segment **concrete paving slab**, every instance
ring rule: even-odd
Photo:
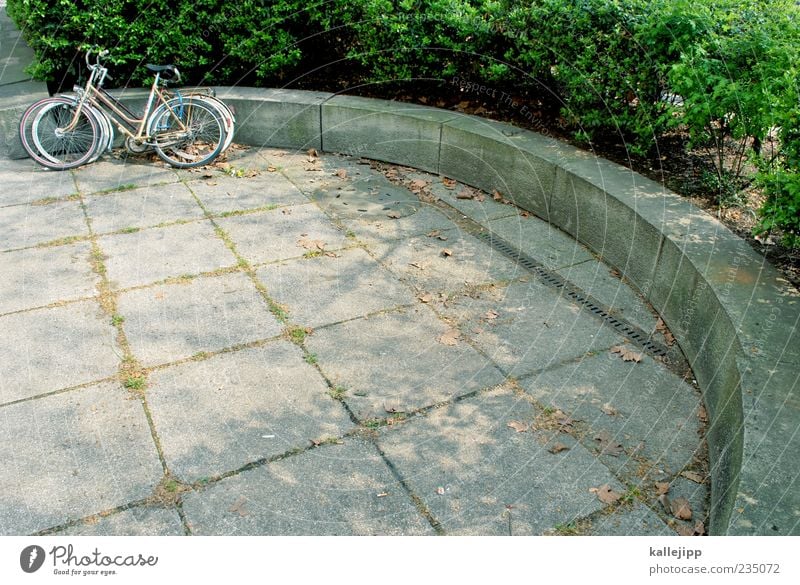
[[[427,181],[426,189],[435,197],[442,200],[448,205],[455,208],[465,216],[470,218],[479,223],[485,223],[491,220],[511,216],[519,216],[519,209],[513,206],[501,203],[494,200],[491,194],[484,194],[483,201],[476,199],[459,198],[459,194],[465,191],[472,193],[478,193],[462,183],[454,181],[447,186],[443,181],[444,177],[436,177],[426,173],[411,172],[405,175],[405,179]]]
[[[4,407],[0,411],[0,533],[8,536],[29,534],[113,508],[149,496],[162,477],[163,472],[142,405],[117,384],[103,384]]]
[[[596,427],[619,434],[625,446],[644,444],[632,459],[598,455],[589,435],[558,433],[544,425],[520,434],[507,427],[506,413],[535,420],[523,392],[549,367],[559,388],[580,378],[563,372],[579,358],[623,342],[622,338],[477,238],[467,234],[443,213],[359,159],[270,150],[231,151],[228,169],[259,169],[257,177],[229,177],[224,169],[175,172],[141,160],[106,160],[71,173],[35,173],[23,165],[5,174],[30,178],[32,186],[0,202],[0,222],[22,225],[29,214],[36,229],[5,230],[6,237],[24,241],[1,253],[0,330],[0,422],[15,408],[82,392],[97,380],[116,377],[122,354],[115,344],[116,330],[94,300],[74,301],[96,293],[88,242],[55,242],[43,249],[29,242],[89,235],[79,200],[26,207],[25,200],[69,195],[63,177],[77,176],[96,231],[173,221],[177,224],[98,237],[111,286],[119,289],[116,306],[133,353],[149,371],[145,395],[170,472],[193,485],[182,496],[188,518],[199,534],[413,534],[434,532],[390,468],[413,479],[406,484],[450,533],[508,534],[516,534],[563,533],[609,516],[620,520],[600,530],[657,533],[664,526],[628,504],[605,510],[589,490],[615,475],[650,497],[653,481],[672,481],[675,493],[686,494],[697,516],[706,515],[707,484],[694,486],[678,476],[678,456],[699,448],[700,437],[671,426],[687,409],[679,400],[663,404],[664,416],[648,418],[636,392],[671,376],[661,364],[650,361],[585,371],[581,387],[590,385],[622,414],[602,415]],[[184,530],[174,508],[142,503],[164,472],[156,464],[154,473],[137,472],[132,485],[149,487],[114,499],[62,500],[55,484],[36,483],[29,531],[55,530],[65,534],[180,534]],[[489,211],[467,210],[473,218],[552,267],[580,247],[537,220],[499,215],[514,208],[489,204]],[[278,337],[282,329],[248,277],[234,268],[239,263],[184,185],[189,184],[241,255],[254,264],[271,300],[288,307],[292,323],[315,328],[303,343],[310,356]],[[613,290],[592,260],[565,271],[628,315],[636,295]],[[392,423],[379,432],[364,430],[381,441],[397,432],[396,458],[387,450],[388,466],[372,445],[344,436],[355,429],[346,407],[329,396],[329,381],[351,412],[373,430],[382,418]],[[470,457],[492,447],[494,455],[452,472],[450,483],[440,486],[431,476],[456,454]],[[520,377],[523,390],[485,402],[483,391],[503,384],[508,373]],[[576,470],[589,470],[593,485],[571,492]],[[428,441],[418,458],[416,429],[445,438]],[[439,177],[419,174],[431,191],[447,189]],[[317,241],[338,257],[320,255],[298,241]],[[347,451],[346,462],[316,457],[335,448]],[[36,196],[51,176],[59,180],[51,195]],[[556,439],[570,448],[554,456],[546,448]],[[391,174],[406,182],[417,174],[401,167]],[[0,519],[15,516],[0,500]],[[436,405],[425,417],[407,412]],[[347,486],[345,499],[335,490],[320,485]],[[690,469],[704,471],[702,460],[690,460]],[[478,403],[475,416],[458,410]],[[345,441],[316,447],[313,440]],[[82,385],[57,395],[52,391]],[[644,483],[639,468],[650,471]],[[452,485],[462,490],[454,501]]]
[[[0,317],[0,355],[4,356],[0,364],[0,404],[31,397],[37,395],[102,379],[115,375],[122,354],[115,342],[116,332],[110,322],[110,318],[101,311],[99,305],[93,301],[82,301],[63,306],[12,314]]]
[[[144,186],[175,182],[179,180],[178,174],[171,168],[162,163],[151,161],[139,161],[132,159],[130,160],[100,160],[94,163],[80,167],[72,171],[81,193],[86,194],[115,191],[130,185]]]
[[[604,352],[579,361],[546,371],[519,382],[523,388],[544,406],[559,409],[588,426],[590,439],[604,430],[630,454],[634,453],[638,463],[643,457],[648,463],[648,467],[670,475],[677,474],[698,455],[700,430],[699,411],[702,404],[700,393],[647,355],[643,355],[640,362],[624,362],[618,353]],[[616,457],[603,456],[607,465],[627,478],[628,472],[622,468],[629,462],[625,452]],[[634,475],[628,478],[634,482],[641,480]],[[628,345],[633,352],[637,349]]]
[[[505,387],[455,403],[385,429],[378,440],[381,448],[413,491],[419,496],[448,534],[469,535],[535,535],[586,516],[601,509],[603,505],[589,489],[607,484],[616,490],[623,489],[606,468],[586,450],[576,443],[568,450],[552,455],[546,448],[548,437],[543,433],[530,431],[520,432],[508,427],[509,422],[530,423],[536,415],[532,405]]]
[[[219,225],[230,237],[235,244],[238,252],[251,263],[256,264],[303,256],[309,250],[297,243],[302,240],[323,242],[326,250],[337,250],[350,244],[344,232],[335,227],[325,215],[312,204],[307,204],[242,216],[224,218],[217,220]]]
[[[23,70],[34,61],[35,57],[33,50],[24,43],[19,36],[15,39],[4,39],[2,50],[0,53],[0,71],[2,75],[0,82],[5,85],[30,80],[30,76]]]
[[[300,350],[288,342],[278,341],[263,346],[215,356],[201,362],[189,362],[154,372],[150,375],[148,397],[153,419],[169,469],[180,479],[191,482],[220,475],[264,458],[274,457],[295,449],[309,446],[311,441],[341,436],[353,426],[341,405],[327,395],[327,387],[319,373],[304,361]]]
[[[487,226],[493,234],[497,235],[515,248],[534,258],[545,267],[551,270],[555,270],[589,260],[593,260],[593,257],[586,248],[555,227],[541,220],[531,216],[526,218],[519,215],[511,217],[489,221]]]
[[[31,248],[10,252],[0,253],[0,314],[48,305],[52,303],[95,296],[98,276],[92,270],[90,264],[91,245],[87,242],[79,242],[74,244],[44,248]]]
[[[0,174],[2,180],[3,188],[0,192],[0,207],[28,203],[49,198],[58,198],[67,197],[78,192],[71,174],[67,172],[48,171],[29,159],[23,160],[4,160]]]
[[[153,227],[165,223],[204,218],[204,213],[186,186],[181,183],[149,186],[101,195],[89,196],[85,198],[86,213],[91,220],[93,233],[100,234],[133,228]]]
[[[93,516],[81,523],[58,532],[57,536],[183,536],[185,532],[180,518],[175,508],[171,508],[144,506],[138,506],[107,516]]]
[[[597,300],[611,308],[610,314],[616,317],[621,317],[648,333],[655,333],[656,325],[658,318],[655,312],[644,299],[628,286],[606,265],[598,261],[592,260],[563,268],[558,271],[563,277],[575,284]],[[659,333],[657,337],[663,343],[663,335]]]
[[[199,535],[413,535],[434,534],[430,524],[417,512],[411,500],[393,476],[372,445],[357,439],[347,439],[342,444],[328,445],[256,468],[225,479],[204,490],[188,494],[183,499],[183,508],[192,532]]]
[[[653,536],[676,536],[675,532],[649,508],[637,502],[629,506],[622,506],[616,509],[611,515],[599,515],[591,520],[591,526],[581,534],[601,536],[637,536],[645,534]]]
[[[334,188],[322,186],[311,192],[311,199],[327,214],[339,220],[366,218],[379,219],[392,218],[396,216],[401,217],[414,214],[423,204],[407,189],[389,184],[379,184],[374,186],[356,180]]]
[[[97,243],[106,256],[104,261],[112,288],[124,288],[153,283],[167,278],[210,271],[236,265],[236,259],[207,220],[188,224],[145,230],[129,234],[118,234],[100,238]]]
[[[458,324],[460,330],[471,339],[496,363],[505,369],[508,374],[519,377],[564,361],[577,358],[593,351],[605,350],[623,340],[613,329],[590,316],[576,305],[559,296],[552,289],[532,280],[506,286],[498,286],[453,299],[440,308],[443,315]]]
[[[708,485],[697,483],[682,476],[678,476],[671,480],[669,490],[667,494],[671,500],[678,498],[684,498],[688,501],[692,514],[691,520],[683,521],[677,519],[673,519],[676,525],[682,525],[686,528],[693,528],[698,520],[704,522],[705,527],[709,526],[708,516],[709,512],[709,505],[710,490]]]
[[[308,349],[317,356],[319,366],[332,383],[346,389],[345,401],[360,420],[388,417],[390,411],[403,412],[436,404],[474,391],[501,383],[504,377],[491,363],[463,341],[450,346],[438,340],[451,329],[424,306],[418,307],[347,322],[319,330],[305,340]]]
[[[499,281],[510,280],[518,277],[527,271],[504,256],[462,231],[450,231],[436,236],[420,236],[395,242],[380,243],[372,247],[377,260],[404,281],[420,290],[435,292],[445,291],[452,292]]]
[[[341,220],[347,227],[359,240],[368,244],[381,243],[424,235],[437,231],[446,236],[446,232],[459,229],[457,225],[436,208],[428,205],[424,205],[413,213],[394,218],[387,215],[373,218],[367,217],[361,218],[345,219]]]
[[[70,237],[84,237],[88,235],[88,229],[80,203],[76,201],[52,202],[44,205],[30,204],[0,208],[0,250],[15,249],[33,246]]]
[[[409,289],[401,284],[362,249],[341,251],[336,257],[321,256],[269,265],[259,270],[257,276],[266,286],[272,299],[287,307],[292,321],[305,326],[317,327],[416,302],[415,297]]]
[[[123,326],[133,353],[144,366],[168,363],[190,357],[201,352],[212,352],[276,336],[283,330],[249,278],[243,272],[215,277],[200,278],[184,283],[162,285],[129,291],[120,295],[118,302],[118,314],[125,319]]]
[[[271,206],[296,205],[308,203],[308,199],[284,177],[276,172],[263,171],[260,175],[253,177],[235,178],[222,175],[215,175],[211,178],[198,180],[186,184],[202,202],[204,207],[212,214],[222,214]]]

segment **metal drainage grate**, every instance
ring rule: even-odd
[[[580,306],[629,339],[638,346],[653,356],[664,357],[668,355],[667,349],[662,345],[651,340],[646,332],[634,325],[618,317],[611,316],[608,309],[590,297],[587,293],[558,274],[550,270],[534,259],[495,235],[485,231],[480,231],[474,234],[477,238],[485,242],[537,276],[540,281],[554,288],[562,290],[564,295]]]

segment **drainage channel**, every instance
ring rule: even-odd
[[[533,274],[543,283],[562,292],[562,294],[620,333],[651,356],[661,358],[668,358],[670,353],[667,347],[651,339],[650,335],[643,330],[627,321],[611,314],[610,309],[593,298],[583,290],[496,235],[486,231],[484,227],[479,224],[475,223],[470,231],[477,238],[490,245],[495,249]]]

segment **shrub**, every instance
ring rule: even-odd
[[[173,62],[181,68],[187,83],[282,85],[322,68],[354,87],[363,82],[442,80],[457,77],[475,84],[497,84],[497,89],[545,96],[580,140],[615,139],[641,155],[653,150],[662,136],[676,128],[688,131],[691,147],[707,147],[714,155],[716,176],[706,182],[716,188],[718,199],[737,200],[736,190],[743,187],[745,163],[751,157],[759,166],[758,180],[767,196],[761,230],[782,229],[795,244],[797,203],[798,51],[800,44],[800,8],[795,0],[317,0],[307,4],[296,0],[184,0],[173,2],[145,0],[8,0],[8,11],[24,32],[38,59],[29,71],[38,79],[71,80],[80,74],[80,52],[89,44],[111,49],[117,83],[139,83],[149,77],[141,62]],[[778,131],[777,150],[761,150],[771,132]]]
[[[674,91],[682,96],[685,103],[677,122],[687,128],[691,137],[690,146],[706,146],[713,152],[717,175],[722,185],[729,176],[735,181],[741,178],[750,143],[757,156],[768,133],[778,124],[784,108],[788,106],[787,97],[796,93],[796,46],[800,39],[796,7],[791,0],[754,3],[750,0],[717,0],[699,5],[695,9],[703,18],[704,25],[698,41],[683,50],[679,60],[670,70],[670,84]],[[711,8],[716,8],[722,14],[714,14]]]
[[[306,4],[296,0],[241,1],[205,0],[172,2],[143,0],[86,0],[82,2],[37,0],[8,0],[8,11],[23,31],[29,44],[35,50],[36,62],[28,71],[38,79],[60,82],[63,77],[76,77],[82,65],[82,53],[88,46],[100,46],[110,50],[117,84],[142,82],[150,75],[140,67],[142,62],[177,64],[189,82],[234,83],[244,80],[254,83],[283,78],[300,63],[301,54],[297,42],[298,36],[304,33]]]

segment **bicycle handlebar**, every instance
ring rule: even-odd
[[[100,60],[105,57],[109,54],[109,50],[102,50],[97,53],[94,64],[91,64],[90,57],[93,53],[92,48],[86,51],[85,60],[88,68],[91,70],[100,65]]]

